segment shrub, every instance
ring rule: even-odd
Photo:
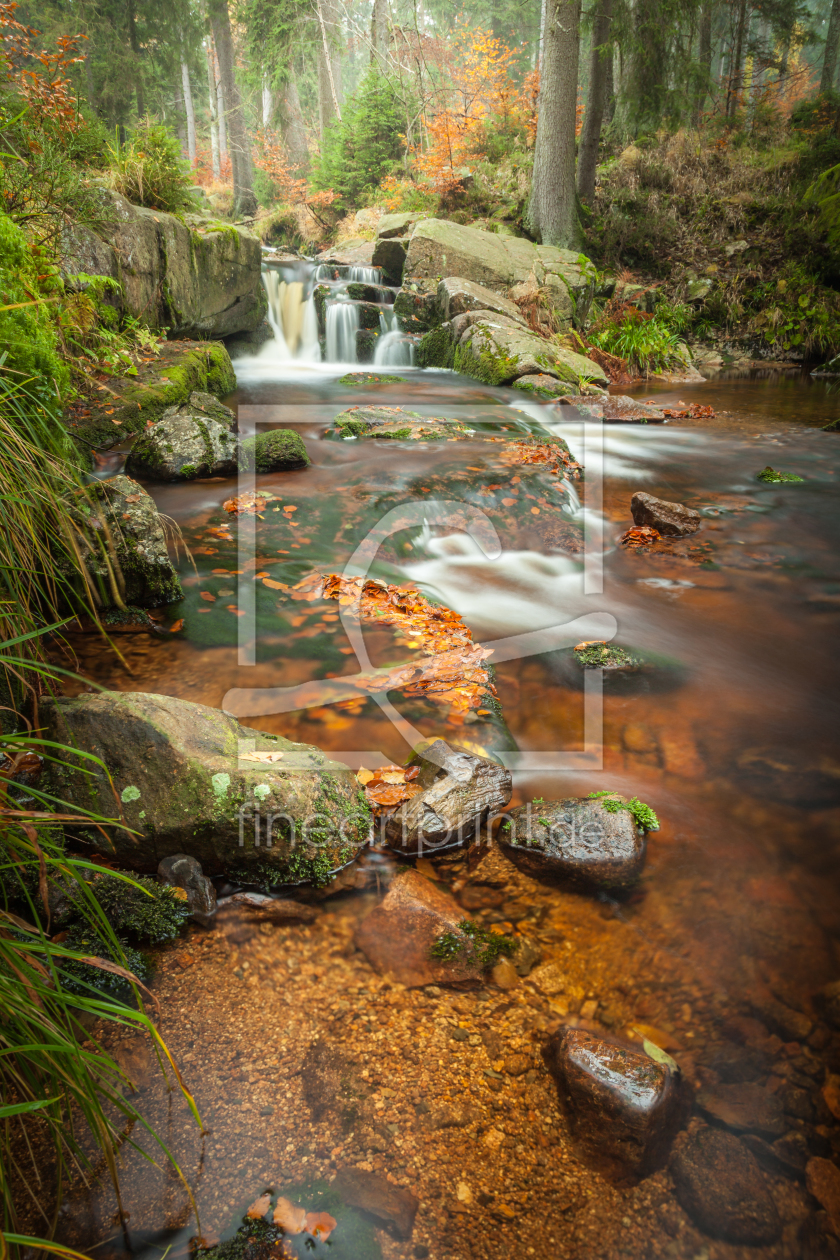
[[[592,345],[624,360],[640,375],[648,375],[682,365],[688,360],[688,352],[684,342],[677,333],[656,315],[652,316],[628,306],[622,306],[615,312],[602,317],[587,335]]]
[[[113,187],[134,204],[167,212],[177,212],[194,207],[188,190],[193,182],[193,177],[181,156],[179,142],[164,125],[146,119],[139,124],[128,142],[121,144],[118,135],[109,149],[111,170],[110,181]]]
[[[312,182],[315,189],[333,190],[346,206],[355,206],[372,197],[383,179],[392,172],[405,151],[405,113],[391,81],[372,69],[362,81],[354,99],[343,108],[342,122],[334,122],[327,131],[320,158],[315,165]]]
[[[58,352],[58,339],[47,301],[40,294],[36,260],[22,230],[5,214],[0,211],[0,296],[3,306],[0,310],[0,342],[6,355],[3,367],[14,383],[29,382],[29,391],[45,402],[63,396],[69,388],[69,373]]]

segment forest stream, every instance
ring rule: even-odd
[[[158,951],[154,990],[162,1033],[196,1102],[204,1133],[157,1070],[142,1040],[112,1024],[102,1039],[141,1087],[142,1111],[175,1156],[196,1200],[172,1172],[123,1147],[123,1226],[107,1177],[61,1204],[58,1239],[102,1259],[172,1260],[233,1238],[249,1206],[266,1192],[336,1220],[332,1235],[288,1232],[282,1240],[243,1242],[242,1256],[328,1256],[335,1260],[485,1257],[743,1257],[743,1247],[714,1238],[715,1214],[741,1212],[735,1230],[754,1256],[828,1255],[804,1185],[807,1160],[839,1154],[840,1038],[813,1015],[812,995],[838,975],[840,810],[837,620],[840,610],[839,438],[820,427],[840,414],[836,385],[786,368],[721,371],[703,383],[639,385],[631,394],[677,412],[699,403],[714,415],[615,425],[447,371],[412,367],[412,342],[396,330],[384,288],[376,363],[355,363],[357,312],[345,286],[381,278],[300,263],[267,273],[274,340],[236,363],[238,424],[296,429],[313,463],[298,471],[144,487],[180,529],[193,561],[181,554],[183,600],[160,611],[158,631],[115,636],[112,653],[95,636],[74,636],[80,674],[109,689],[159,693],[233,711],[250,726],[317,746],[358,771],[407,761],[407,729],[504,760],[513,773],[513,806],[611,791],[646,802],[657,814],[641,879],[630,893],[580,893],[530,876],[493,845],[421,856],[416,865],[480,923],[528,942],[527,952],[475,987],[402,986],[375,971],[353,936],[405,861],[375,845],[326,893],[310,890],[297,919],[251,914],[224,900],[238,889],[217,879],[218,919]],[[679,1066],[679,1079],[711,1132],[738,1134],[754,1162],[732,1169],[723,1157],[692,1192],[700,1202],[689,1216],[665,1166],[638,1180],[593,1153],[608,1118],[573,1132],[540,1049],[561,1025],[647,1042]],[[340,573],[388,511],[416,504],[366,561],[369,577],[391,587],[410,585],[463,618],[477,644],[509,643],[494,666],[498,706],[480,713],[390,692],[404,728],[366,691],[320,702],[316,683],[362,670],[336,604],[305,583],[312,573]],[[459,426],[456,439],[386,442],[326,433],[339,411],[370,405],[403,408]],[[689,505],[703,517],[697,533],[637,548],[620,545],[636,490]],[[508,446],[535,436],[565,439],[583,478],[510,464]],[[633,670],[581,670],[573,648],[613,618],[615,642],[642,659]],[[364,630],[372,668],[405,663],[420,646],[392,625]],[[327,362],[318,360],[314,284],[333,287],[326,306]],[[232,515],[222,504],[251,487],[260,498],[258,515]],[[453,501],[493,524],[499,548],[458,517]],[[767,465],[799,475],[801,484],[761,484],[756,474]],[[348,1169],[376,1175],[381,1191],[354,1189]],[[745,1201],[733,1208],[726,1187],[740,1177]],[[113,451],[100,473],[116,473],[126,452]]]

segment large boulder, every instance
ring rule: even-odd
[[[188,402],[166,410],[160,420],[136,439],[126,462],[126,469],[129,474],[157,481],[180,481],[217,476],[224,477],[236,475],[237,467],[237,439],[232,430],[235,420],[233,413],[210,395],[193,392]]]
[[[447,321],[457,315],[470,311],[482,310],[506,316],[515,321],[523,321],[516,303],[499,295],[484,286],[459,277],[444,277],[437,286],[437,304],[442,320]]]
[[[353,860],[371,835],[370,812],[352,772],[314,748],[242,726],[230,713],[167,696],[134,692],[106,692],[45,701],[41,712],[46,737],[99,758],[102,764],[70,755],[50,770],[54,794],[70,805],[110,819],[120,812],[128,829],[110,827],[107,836],[93,826],[79,834],[93,849],[111,854],[120,864],[138,870],[156,871],[162,858],[186,852],[199,861],[205,873],[231,875],[243,882],[290,884],[328,881],[330,872]]]
[[[239,460],[240,471],[254,470],[259,473],[266,473],[306,467],[311,463],[304,441],[296,430],[279,428],[263,432],[245,439],[240,443]]]
[[[62,241],[62,271],[69,277],[80,273],[110,276],[121,285],[119,304],[124,312],[155,328],[165,328],[179,337],[218,338],[257,328],[266,313],[266,301],[261,281],[261,249],[259,239],[241,228],[190,214],[179,216],[134,206],[116,192],[103,189],[102,227],[97,230],[75,224],[65,231]]]
[[[80,552],[85,558],[88,571],[96,584],[105,605],[116,603],[118,595],[127,604],[142,607],[155,607],[182,598],[181,586],[169,555],[165,530],[153,499],[138,483],[125,475],[121,474],[111,479],[92,483],[86,498],[74,512]],[[103,541],[106,537],[111,541],[116,568]]]
[[[546,375],[571,384],[577,389],[584,383],[606,386],[608,379],[602,368],[593,361],[558,344],[538,336],[521,323],[507,316],[475,311],[460,315],[425,335],[417,348],[417,361],[420,366],[452,368],[492,385],[511,384],[523,376]]]

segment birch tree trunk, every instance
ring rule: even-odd
[[[227,112],[227,129],[232,168],[234,197],[233,214],[235,218],[251,217],[256,213],[257,203],[253,189],[249,141],[245,121],[244,111],[234,73],[234,51],[227,0],[214,0],[210,7],[210,15]]]
[[[190,163],[194,169],[196,162],[196,128],[194,106],[188,65],[184,59],[181,63],[183,94],[187,125],[187,144]]]
[[[527,211],[527,225],[541,243],[578,249],[581,239],[575,193],[575,130],[578,72],[580,0],[547,0],[538,119],[531,195]]]
[[[227,126],[227,110],[217,51],[214,40],[213,46],[214,60],[214,70],[217,104],[216,108],[218,123],[220,160],[223,161],[228,155]]]
[[[273,111],[273,96],[269,85],[267,76],[264,76],[262,84],[261,98],[262,116],[262,122],[263,128],[268,128],[271,122]]]
[[[218,105],[217,87],[215,69],[215,53],[209,38],[205,47],[207,73],[210,122],[211,154],[213,176],[215,180],[220,180],[221,174],[219,144],[219,131],[217,105]]]
[[[609,42],[613,0],[601,0],[593,22],[588,96],[578,155],[577,172],[577,192],[582,202],[591,207],[594,201],[596,170],[601,131],[606,104],[608,80],[612,66],[613,48]]]
[[[840,0],[832,0],[826,39],[820,85],[820,93],[824,94],[832,90],[834,83],[839,43],[840,45]]]
[[[309,173],[310,159],[308,144],[294,71],[290,70],[289,75],[278,104],[278,111],[284,142],[291,166],[299,179]]]
[[[333,0],[315,0],[316,14],[320,31],[320,42],[318,64],[318,83],[320,131],[322,143],[330,122],[336,117],[341,122],[341,90],[340,63],[335,54],[335,47],[338,24],[338,12]]]

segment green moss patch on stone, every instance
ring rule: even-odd
[[[295,430],[285,429],[275,429],[244,439],[240,445],[239,458],[240,471],[254,470],[259,473],[265,473],[309,466],[311,462],[303,440]]]
[[[791,472],[779,471],[774,469],[768,465],[757,474],[757,480],[764,483],[774,484],[787,483],[800,483],[805,480],[801,477]]]
[[[416,359],[419,367],[450,369],[454,368],[455,347],[450,328],[445,325],[428,332],[417,345]]]
[[[390,375],[371,372],[355,372],[346,374],[340,378],[337,383],[341,385],[350,386],[377,384],[391,384],[406,383],[406,378]]]
[[[592,643],[583,648],[575,649],[574,659],[585,669],[634,670],[644,665],[643,657],[633,654],[623,647],[612,644]]]

